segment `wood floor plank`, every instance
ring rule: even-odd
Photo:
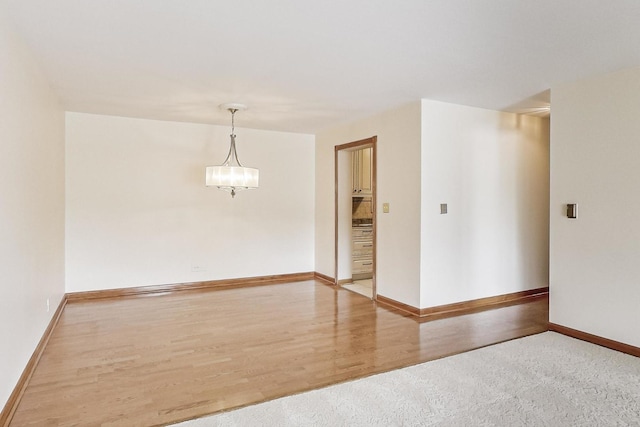
[[[527,303],[457,317],[420,321],[401,312],[379,306],[365,297],[312,280],[294,283],[194,292],[186,291],[152,297],[133,297],[76,302],[67,304],[15,413],[11,426],[75,425],[136,426],[164,425],[418,363],[548,330],[548,298],[539,298]]]

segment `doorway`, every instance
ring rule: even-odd
[[[376,226],[377,136],[336,146],[334,153],[335,191],[335,284],[351,291],[362,294],[374,300],[376,299]]]

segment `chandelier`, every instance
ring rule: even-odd
[[[235,124],[234,120],[236,112],[248,108],[242,104],[223,104],[220,107],[228,110],[231,114],[231,124],[232,128],[230,138],[230,148],[226,159],[221,166],[206,166],[206,186],[211,187],[216,187],[221,190],[229,192],[233,198],[238,190],[257,189],[259,186],[259,170],[255,168],[243,167],[239,162],[236,150],[236,145]]]

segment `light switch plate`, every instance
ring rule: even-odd
[[[390,207],[389,208],[389,203],[383,203],[383,213],[389,213]]]
[[[442,203],[444,204],[440,204],[440,213],[443,214],[447,214],[448,212],[448,207],[446,203]]]

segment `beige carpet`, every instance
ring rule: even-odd
[[[551,332],[547,332],[446,358],[259,404],[236,410],[178,424],[182,427],[223,426],[634,426],[640,425],[640,359]]]

